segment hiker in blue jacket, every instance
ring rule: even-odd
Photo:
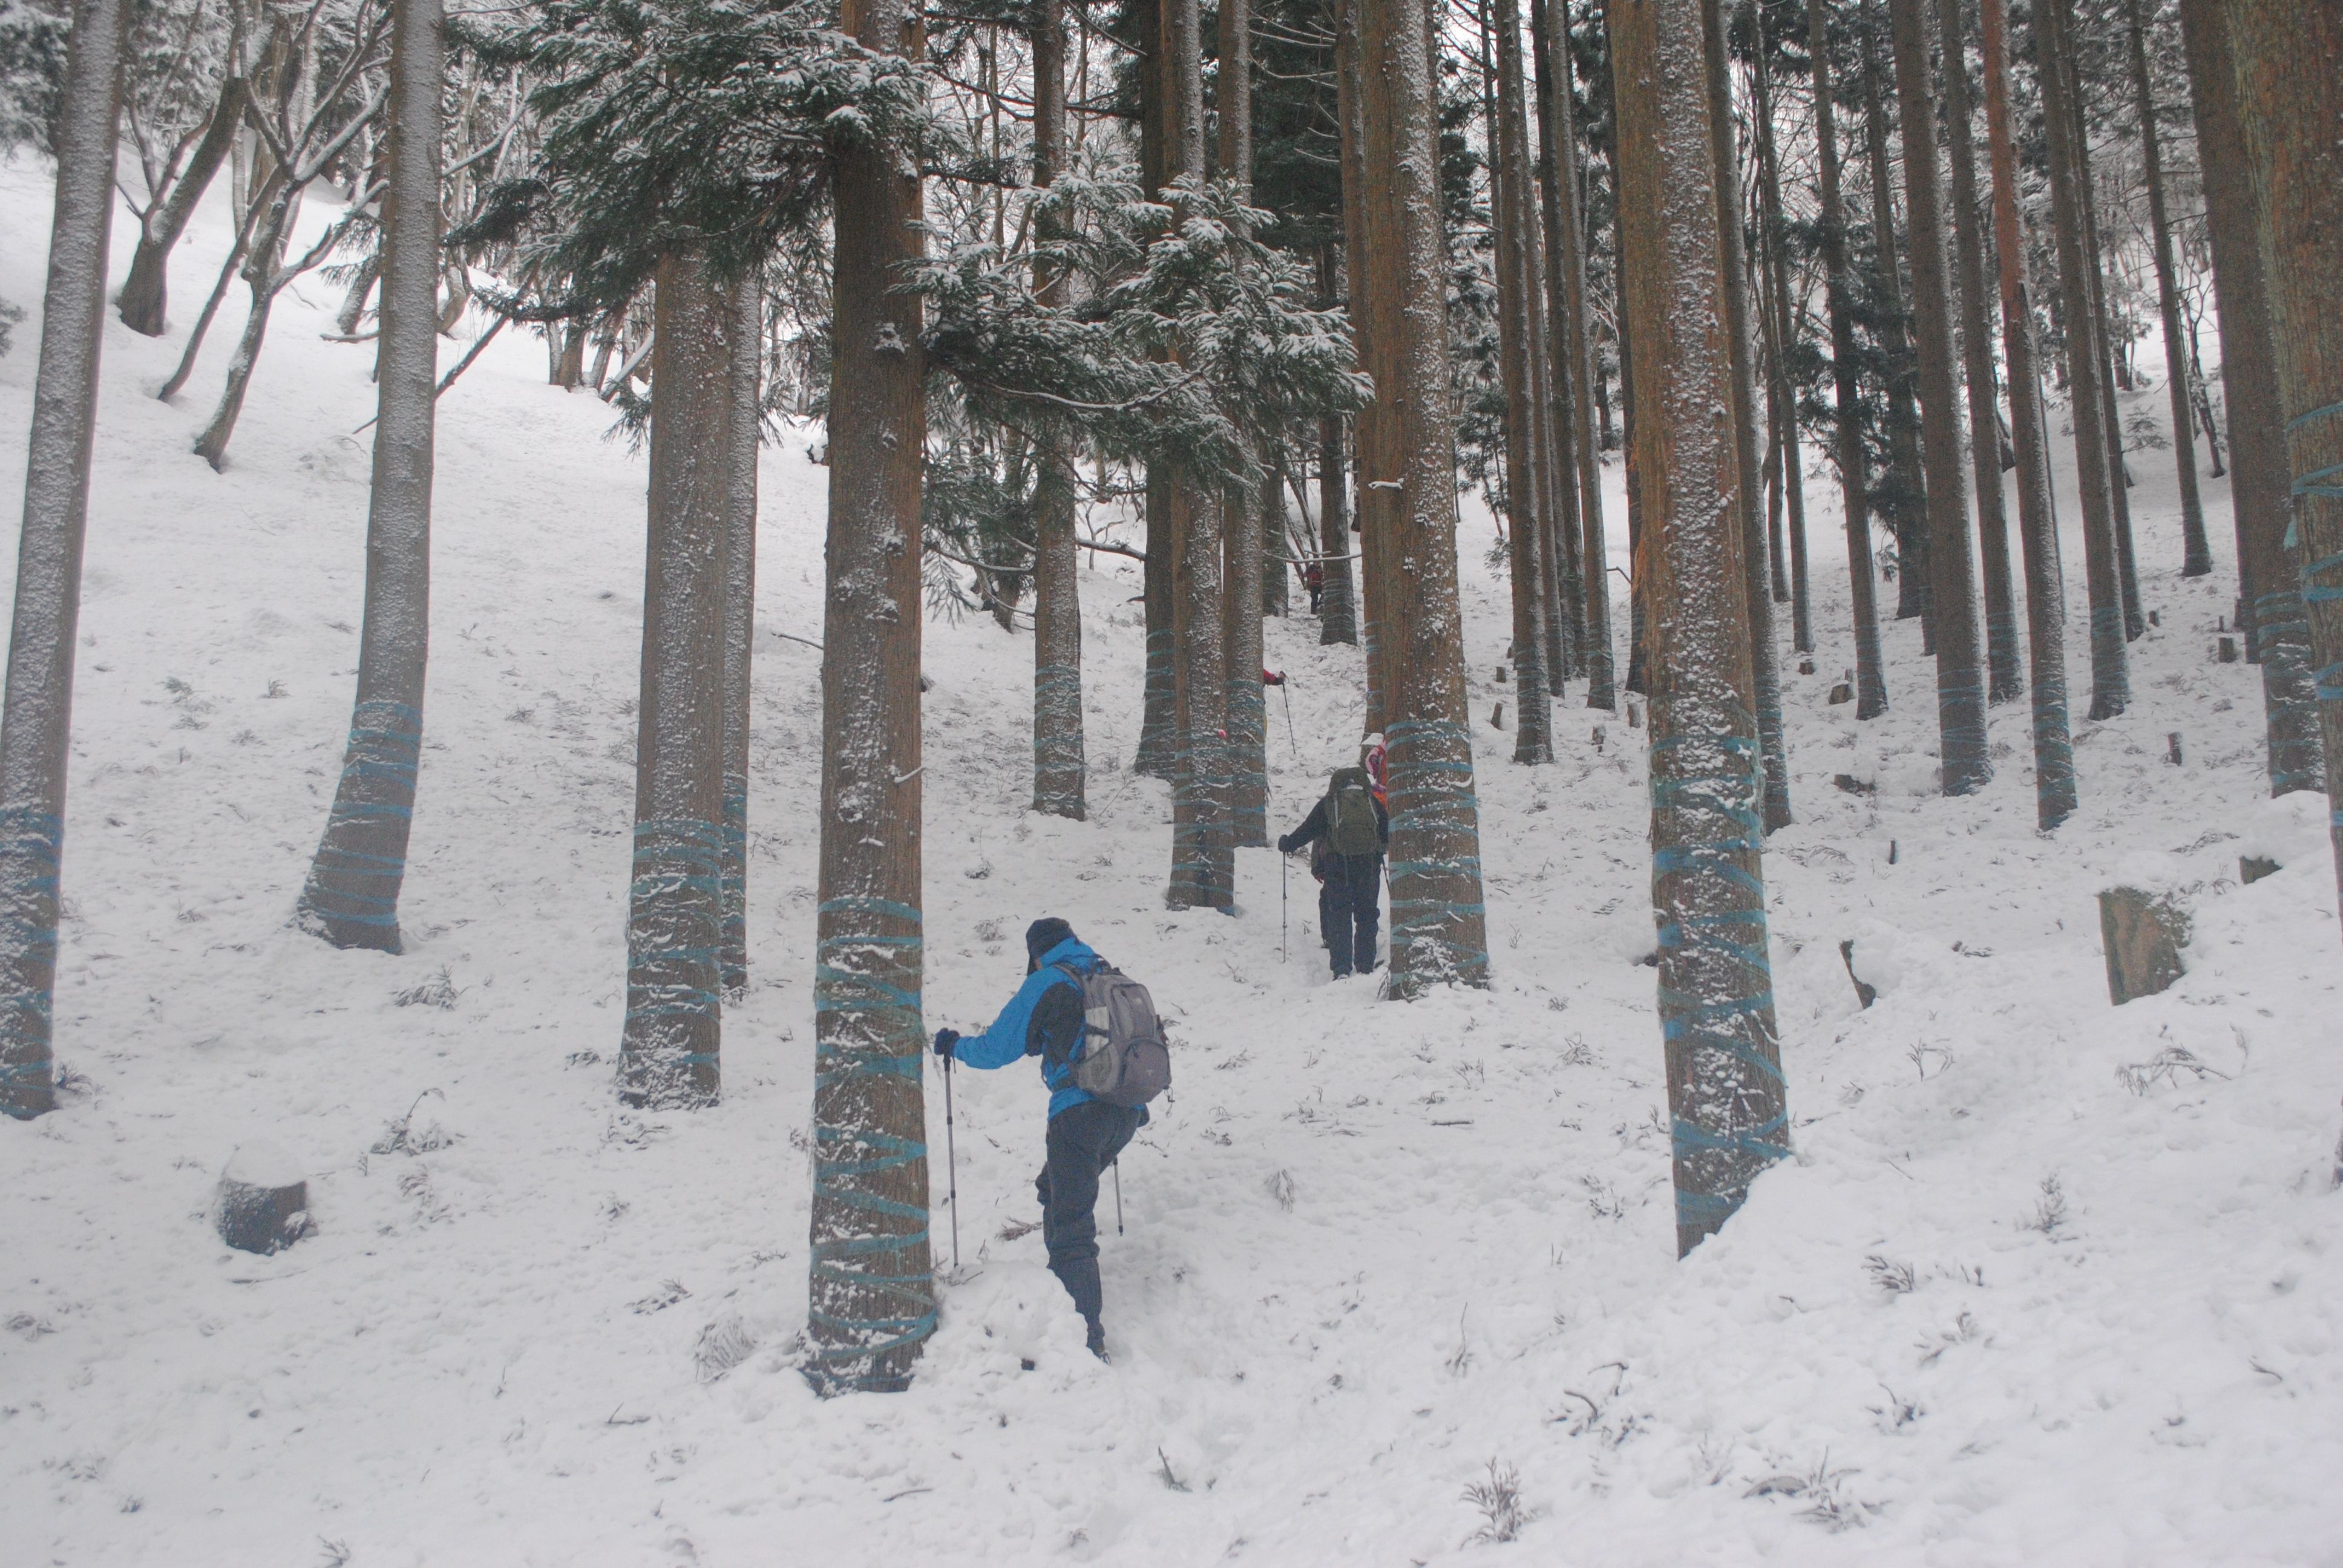
[[[980,1034],[967,1037],[947,1027],[935,1033],[934,1052],[980,1070],[999,1069],[1025,1057],[1040,1057],[1042,1079],[1051,1091],[1045,1165],[1036,1181],[1051,1270],[1060,1278],[1086,1322],[1090,1350],[1105,1359],[1094,1209],[1101,1175],[1149,1118],[1145,1106],[1128,1108],[1100,1101],[1073,1083],[1073,1063],[1084,1023],[1082,987],[1075,976],[1091,972],[1104,961],[1076,937],[1067,921],[1052,917],[1035,920],[1027,930],[1028,977],[997,1019]]]

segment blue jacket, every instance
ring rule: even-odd
[[[1086,974],[1101,961],[1091,949],[1071,938],[1049,950],[992,1024],[980,1035],[962,1037],[952,1049],[957,1060],[985,1070],[1001,1068],[1025,1056],[1040,1056],[1044,1084],[1052,1091],[1048,1112],[1051,1118],[1094,1097],[1074,1085],[1071,1059],[1083,1022],[1081,987],[1060,964]]]

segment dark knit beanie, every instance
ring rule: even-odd
[[[1061,943],[1075,937],[1072,929],[1065,920],[1055,917],[1046,917],[1031,923],[1025,934],[1025,942],[1031,961],[1038,965],[1045,954]]]

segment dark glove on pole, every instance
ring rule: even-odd
[[[959,1031],[949,1028],[937,1030],[933,1041],[933,1052],[940,1058],[950,1059],[954,1056],[956,1044],[962,1037]]]

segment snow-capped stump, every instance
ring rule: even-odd
[[[2188,915],[2173,894],[2120,886],[2099,893],[2104,950],[2111,1002],[2116,1005],[2165,990],[2185,972],[2179,953],[2189,934]]]
[[[1854,688],[1851,681],[1842,681],[1833,686],[1828,695],[1827,701],[1830,706],[1843,705],[1853,701],[1855,695]]]
[[[214,1219],[222,1240],[232,1248],[260,1254],[275,1253],[298,1240],[310,1230],[305,1176],[299,1162],[275,1144],[256,1141],[239,1145],[219,1180]]]
[[[2278,860],[2267,856],[2246,854],[2239,857],[2239,880],[2241,885],[2247,885],[2275,874],[2281,868]]]

